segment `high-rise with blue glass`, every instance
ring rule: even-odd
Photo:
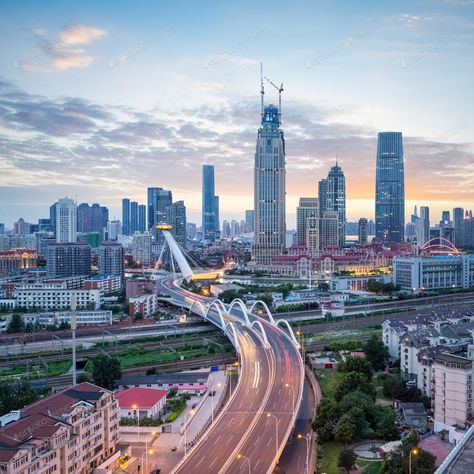
[[[215,194],[215,188],[214,165],[203,165],[202,170],[202,228],[203,240],[206,242],[214,242],[218,238],[219,230],[219,202],[218,198]]]
[[[253,257],[258,264],[270,264],[274,256],[282,254],[285,248],[286,223],[285,218],[285,148],[284,131],[280,128],[281,120],[279,108],[273,105],[264,106],[262,115],[261,126],[258,132],[255,157],[254,176],[254,234]]]
[[[404,214],[405,210],[404,181],[403,141],[401,132],[380,132],[378,136],[376,170],[376,194],[375,217],[376,236],[377,240],[384,242],[402,242],[404,239]]]

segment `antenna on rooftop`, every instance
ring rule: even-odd
[[[278,91],[279,95],[279,121],[281,124],[281,94],[284,90],[283,87],[283,83],[279,86],[281,87],[276,86],[268,77],[264,76],[265,79]]]

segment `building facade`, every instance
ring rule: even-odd
[[[338,243],[340,247],[344,246],[345,242],[346,205],[345,177],[343,171],[337,164],[331,168],[328,174],[327,181],[326,211],[336,212],[338,219]]]
[[[75,243],[77,240],[77,209],[74,200],[64,197],[66,198],[59,199],[56,205],[55,216],[56,214],[56,224],[55,228],[56,236],[56,241],[59,243]]]
[[[307,198],[300,198],[299,205],[296,212],[297,216],[297,244],[305,246],[311,254],[315,254],[319,249],[319,218],[318,199],[309,197]]]
[[[216,234],[219,230],[218,221],[219,223],[218,208],[215,206],[218,205],[218,198],[215,194],[215,184],[214,165],[203,165],[202,170],[202,225],[203,241],[211,243],[216,240]]]
[[[380,132],[378,136],[376,167],[376,202],[375,206],[376,226],[376,238],[381,241],[386,242],[404,242],[404,229],[405,223],[404,216],[405,208],[404,185],[404,166],[402,132]]]
[[[98,273],[104,275],[111,275],[123,277],[124,271],[124,250],[122,245],[115,242],[108,241],[102,243],[98,248]]]
[[[254,234],[253,257],[258,264],[270,264],[273,256],[283,254],[285,247],[286,225],[286,182],[285,159],[285,146],[284,133],[281,127],[279,108],[269,105],[264,108],[262,116],[261,127],[258,132],[255,156],[254,177]]]
[[[47,272],[48,276],[54,278],[59,277],[82,276],[86,276],[91,274],[91,248],[88,244],[72,243],[56,243],[47,246],[46,252],[47,268]]]

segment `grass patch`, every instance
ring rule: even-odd
[[[59,361],[49,362],[48,364],[48,368],[47,373],[48,377],[58,376],[63,374],[65,373],[71,368],[72,362],[68,360],[64,360],[66,361]]]
[[[318,371],[317,375],[320,385],[323,397],[332,397],[335,391],[336,386],[339,381],[341,377],[341,373],[335,370],[325,369],[327,370],[322,370]]]
[[[339,470],[337,464],[338,460],[338,456],[342,445],[334,442],[327,442],[320,445],[318,449],[318,453],[320,458],[318,472],[322,473],[331,474],[339,474]]]

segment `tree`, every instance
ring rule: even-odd
[[[92,376],[94,383],[106,389],[112,390],[118,387],[117,382],[121,377],[120,361],[115,357],[111,357],[104,354],[100,354],[92,357]]]
[[[370,362],[363,358],[357,357],[350,357],[339,366],[339,371],[344,372],[357,372],[362,373],[366,375],[369,382],[373,376],[373,371]]]
[[[10,412],[10,411],[20,409],[38,399],[38,393],[30,387],[29,383],[22,379],[17,380],[0,380],[0,416],[2,416]]]
[[[385,380],[383,384],[383,393],[386,397],[393,398],[398,398],[397,395],[405,386],[405,382],[399,377],[392,376],[388,376]]]
[[[398,429],[396,422],[396,417],[395,412],[391,409],[385,411],[385,412],[377,426],[377,432],[378,436],[387,441],[391,441],[395,440],[399,438],[399,434]]]
[[[341,449],[338,456],[338,467],[345,469],[347,474],[349,474],[351,468],[354,464],[356,460],[356,455],[353,449],[352,448],[348,448],[346,447]]]
[[[351,413],[347,413],[340,418],[333,430],[335,439],[342,442],[347,443],[351,442],[356,437],[357,431],[356,423]]]
[[[315,432],[320,440],[330,440],[333,436],[333,429],[341,414],[338,404],[331,398],[323,398],[318,408],[316,417],[312,425],[312,428]]]
[[[376,398],[376,390],[374,386],[369,382],[366,375],[362,373],[356,372],[350,372],[342,374],[343,376],[336,387],[334,394],[335,401],[341,401],[347,394],[355,391],[359,391],[366,394],[375,402]]]
[[[22,318],[20,314],[16,313],[14,313],[11,317],[7,330],[8,333],[15,333],[24,331],[25,325]]]
[[[382,340],[380,340],[374,333],[364,347],[364,351],[367,359],[371,364],[374,371],[383,370],[387,361],[389,356],[387,347],[384,345]]]

